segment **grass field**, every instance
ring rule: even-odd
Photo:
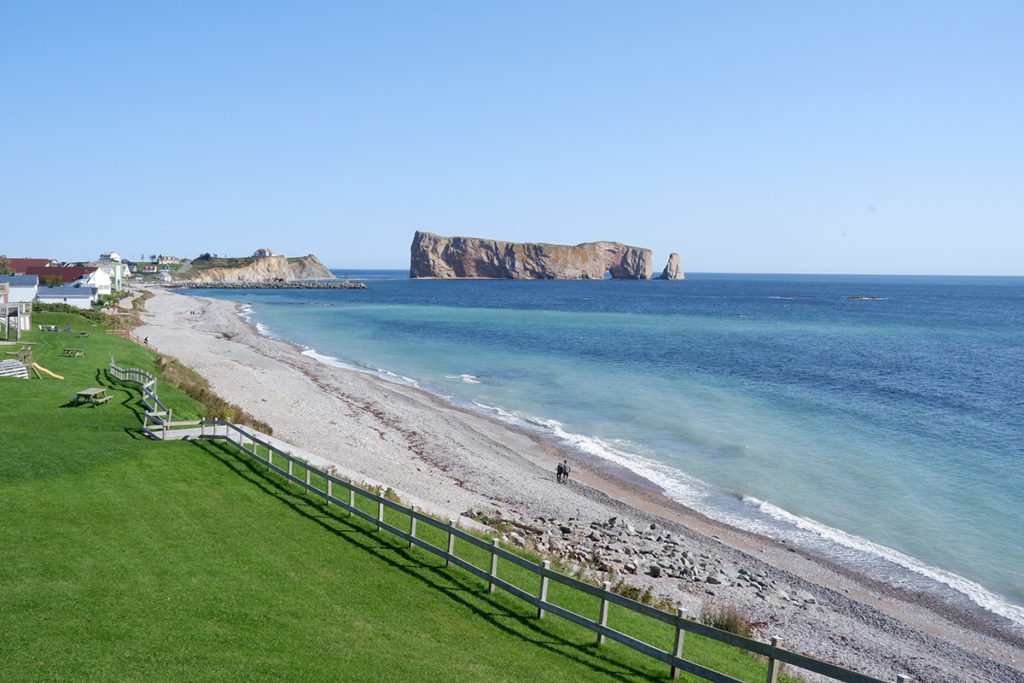
[[[91,335],[31,332],[36,362],[66,379],[0,379],[0,672],[3,680],[514,680],[667,680],[669,668],[612,642],[597,648],[593,633],[552,616],[538,621],[534,610],[501,591],[489,596],[485,583],[342,512],[328,507],[219,442],[155,442],[141,437],[139,392],[109,379],[104,369],[113,355],[120,366],[155,370],[155,356],[144,348],[110,335],[74,314],[37,314],[32,322],[89,331]],[[763,681],[764,665],[732,649],[688,635],[685,656],[748,681]],[[608,624],[669,650],[673,635],[669,627],[634,618],[613,605]],[[205,408],[164,382],[158,392],[180,420],[199,417]],[[597,615],[597,600],[552,586],[548,599],[580,613]],[[97,407],[69,405],[76,390],[105,386],[115,399]],[[502,577],[535,590],[536,577],[502,567]],[[85,357],[60,357],[64,347],[84,348]],[[486,566],[486,554],[465,554],[478,566]]]

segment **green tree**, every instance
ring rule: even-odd
[[[4,255],[0,255],[0,275],[13,274],[8,258]]]

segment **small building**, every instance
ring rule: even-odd
[[[0,288],[6,289],[7,292],[6,297],[0,297],[0,303],[28,303],[36,299],[39,279],[37,275],[0,275]]]
[[[112,261],[120,263],[122,260],[121,256],[117,252],[112,251],[108,252],[105,252],[100,255],[100,261]]]
[[[159,267],[155,264],[142,264],[142,272],[145,274],[155,274]]]
[[[166,256],[160,255],[157,260],[157,264],[162,265],[173,265],[180,264],[180,258],[172,256]]]
[[[60,287],[39,287],[36,301],[43,303],[62,303],[83,309],[89,309],[97,295],[95,288],[87,287],[58,286]]]
[[[157,274],[157,278],[159,281],[170,282],[171,280],[171,273],[167,270],[163,270]]]
[[[265,257],[274,256],[275,254],[271,249],[265,248],[261,248],[254,251],[253,256],[259,258]]]
[[[127,264],[115,261],[97,261],[89,264],[90,267],[95,267],[98,271],[102,271],[110,281],[109,287],[111,291],[121,291],[123,287],[123,279],[131,276]],[[97,284],[101,290],[101,294],[110,293],[103,291],[104,286],[101,284]]]
[[[97,267],[74,282],[74,286],[81,288],[91,288],[95,290],[98,295],[109,295],[112,291],[113,279],[110,272],[106,269],[101,267]]]

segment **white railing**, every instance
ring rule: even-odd
[[[141,387],[143,402],[146,408],[143,419],[143,431],[152,438],[164,438],[169,427],[171,427],[172,411],[161,403],[157,394],[157,378],[148,372],[135,368],[121,368],[117,366],[112,356],[108,369],[111,375],[122,382],[135,384]],[[159,436],[150,429],[150,421],[155,425],[159,427],[161,432]]]

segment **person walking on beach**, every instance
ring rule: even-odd
[[[564,475],[564,468],[563,463],[559,462],[556,469],[556,483],[562,483]]]
[[[564,460],[561,466],[562,474],[562,483],[567,483],[569,479],[570,467],[566,459]]]

